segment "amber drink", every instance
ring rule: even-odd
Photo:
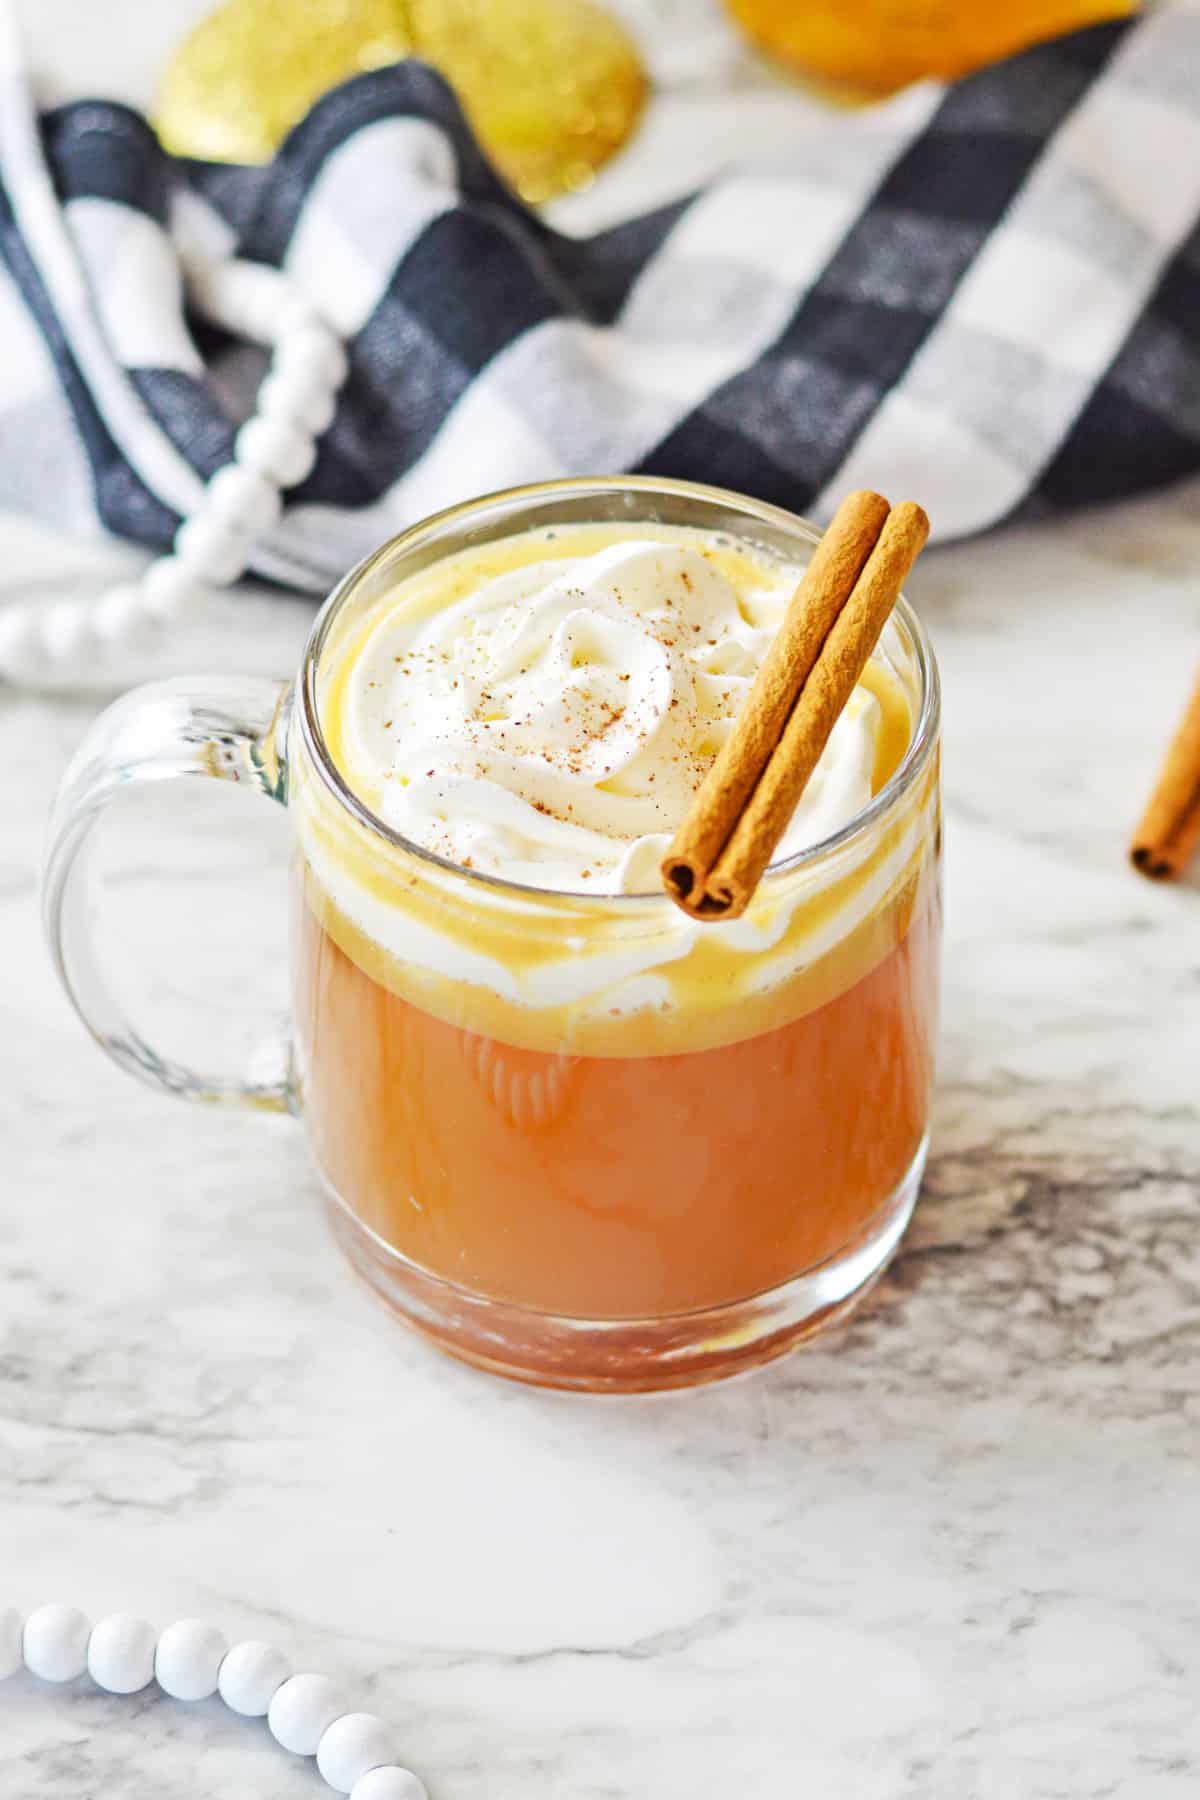
[[[714,925],[687,920],[660,891],[661,853],[730,726],[818,534],[793,516],[718,491],[652,481],[556,483],[458,508],[385,547],[334,594],[311,645],[289,745],[296,848],[292,913],[298,1093],[339,1236],[359,1269],[403,1315],[457,1355],[517,1377],[564,1386],[634,1388],[694,1383],[769,1357],[846,1311],[882,1269],[911,1214],[926,1148],[940,939],[937,680],[927,643],[906,604],[898,606],[746,916]]]

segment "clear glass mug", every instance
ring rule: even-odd
[[[654,478],[561,481],[504,492],[440,513],[386,544],[340,582],[316,619],[295,684],[235,678],[156,683],[125,696],[93,725],[63,781],[52,822],[44,891],[48,935],[66,991],[98,1041],[121,1066],[181,1097],[293,1112],[304,1120],[337,1237],[355,1266],[404,1318],[453,1354],[509,1376],[563,1387],[638,1389],[694,1384],[769,1358],[845,1313],[876,1278],[898,1243],[915,1201],[926,1151],[941,934],[939,704],[936,665],[920,623],[902,599],[881,646],[908,699],[913,731],[899,767],[864,811],[837,835],[769,871],[746,918],[717,926],[689,922],[661,892],[613,897],[540,891],[452,865],[398,837],[346,788],[321,731],[327,646],[402,580],[459,551],[534,528],[598,522],[679,524],[733,536],[803,562],[820,534],[794,515],[725,491]],[[109,798],[133,783],[199,775],[249,784],[290,811],[293,845],[290,1040],[231,1078],[201,1074],[159,1055],[125,1015],[94,942],[89,833]]]

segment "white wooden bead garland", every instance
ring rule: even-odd
[[[231,259],[208,262],[184,253],[181,257],[185,284],[193,305],[206,319],[241,337],[272,347],[271,366],[258,391],[255,413],[237,432],[233,460],[212,475],[200,503],[178,528],[171,553],[154,561],[138,582],[118,585],[97,599],[61,602],[51,607],[15,603],[0,610],[0,679],[32,684],[48,676],[68,682],[76,671],[93,669],[98,655],[134,645],[157,629],[202,606],[212,588],[232,584],[246,572],[257,539],[277,525],[282,511],[282,491],[304,480],[316,462],[316,439],[333,421],[338,393],[348,374],[347,354],[338,336],[296,292],[285,275],[266,265]]]
[[[25,1667],[44,1680],[65,1684],[88,1671],[97,1686],[120,1696],[139,1692],[154,1680],[171,1697],[192,1702],[218,1693],[232,1711],[246,1717],[265,1717],[274,1738],[285,1750],[316,1758],[317,1768],[330,1787],[353,1800],[429,1800],[419,1777],[396,1762],[397,1741],[390,1725],[374,1714],[351,1711],[339,1689],[324,1676],[308,1673],[292,1674],[287,1659],[269,1645],[250,1640],[230,1648],[221,1633],[203,1621],[184,1618],[157,1635],[148,1623],[128,1614],[111,1614],[93,1626],[83,1613],[69,1606],[50,1603],[23,1619],[16,1609],[0,1607],[0,1680]]]

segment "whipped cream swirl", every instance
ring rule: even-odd
[[[581,557],[544,559],[504,572],[431,616],[407,617],[403,605],[384,611],[350,668],[344,702],[343,771],[367,803],[406,838],[460,865],[557,891],[650,892],[659,888],[658,865],[676,827],[733,724],[792,590],[798,572],[781,570],[779,582],[742,593],[695,544],[632,538]],[[839,829],[870,800],[879,725],[879,703],[861,687],[839,721],[776,854],[779,861]]]

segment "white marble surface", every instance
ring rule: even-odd
[[[229,1633],[267,1637],[393,1719],[434,1800],[796,1800],[1183,1800],[1200,1784],[1200,1473],[1200,885],[1155,889],[1127,871],[1123,847],[1200,647],[1200,484],[1150,501],[929,554],[914,585],[946,677],[948,991],[932,1164],[914,1230],[884,1289],[848,1330],[750,1378],[686,1397],[604,1402],[520,1391],[451,1365],[402,1332],[354,1280],[330,1246],[299,1132],[288,1124],[186,1109],[144,1091],[103,1062],[58,995],[36,922],[36,861],[52,786],[98,697],[0,695],[0,1599],[209,1616]],[[0,1791],[7,1800],[146,1800],[319,1795],[320,1777],[219,1707],[46,1689],[24,1676],[0,1687]],[[280,832],[271,810],[217,790],[210,803],[157,809],[122,889],[147,964],[187,935],[172,980],[199,985],[216,1025],[223,993],[269,1004],[281,980]],[[174,666],[289,669],[303,637],[305,608],[241,596],[174,650]],[[8,521],[0,527],[0,598],[100,578],[102,558]]]

